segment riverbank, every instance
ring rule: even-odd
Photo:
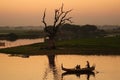
[[[120,55],[120,38],[91,38],[87,39],[83,39],[75,40],[59,41],[56,43],[57,47],[57,49],[53,50],[49,50],[41,48],[46,44],[42,43],[38,43],[24,46],[14,47],[4,49],[0,49],[0,53],[13,54],[34,55],[39,55],[54,54],[73,54],[88,55]]]

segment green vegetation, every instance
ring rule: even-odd
[[[110,37],[108,38],[83,38],[78,40],[74,40],[62,41],[58,43],[59,46],[64,47],[64,46],[69,47],[73,47],[84,48],[82,47],[87,48],[93,48],[91,47],[96,48],[94,47],[99,48],[120,48],[120,38]]]
[[[29,45],[16,47],[4,49],[0,49],[0,52],[4,53],[17,54],[35,55],[43,55],[52,53],[57,54],[73,54],[88,55],[120,55],[120,38],[112,37],[110,38],[88,38],[73,40],[69,40],[59,41],[57,42],[57,46],[58,48],[54,50],[51,50],[45,49],[42,47],[46,44],[42,43],[40,43]]]

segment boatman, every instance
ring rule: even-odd
[[[87,68],[91,68],[90,67],[89,61],[85,61],[87,62],[87,66],[86,64]]]

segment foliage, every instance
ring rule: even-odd
[[[82,25],[84,26],[77,25],[65,24],[60,28],[59,32],[59,36],[56,38],[59,38],[59,40],[68,39],[66,40],[73,39],[87,38],[89,38],[103,37],[104,37],[105,33],[105,31],[103,30],[98,29],[97,26],[93,25]]]
[[[17,35],[13,33],[9,33],[7,36],[7,40],[14,41],[19,38],[18,37]]]

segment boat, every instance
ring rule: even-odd
[[[91,75],[95,77],[95,72],[83,73],[79,73],[81,72],[77,73],[73,72],[75,73],[72,72],[63,72],[62,75],[62,79],[64,76],[71,75],[77,75],[75,76],[80,77],[82,75],[86,75],[88,79]]]
[[[66,72],[67,73],[72,74],[76,73],[75,74],[77,73],[82,74],[86,74],[93,73],[95,69],[95,66],[94,65],[88,68],[87,67],[79,69],[73,68],[69,69],[71,68],[64,68],[63,65],[63,63],[61,66],[62,70]]]

